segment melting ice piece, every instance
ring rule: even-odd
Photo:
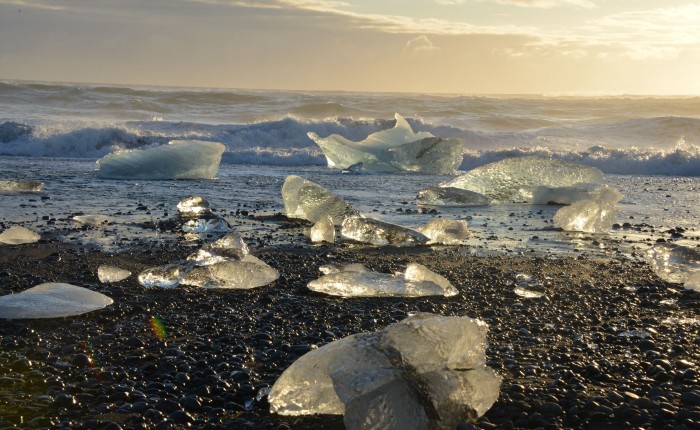
[[[247,255],[240,261],[229,260],[205,266],[193,268],[182,280],[182,284],[208,288],[250,289],[267,285],[279,278],[279,274],[276,270],[257,258],[251,255]]]
[[[206,245],[192,255],[188,256],[188,260],[194,262],[197,266],[202,266],[214,264],[231,259],[240,260],[250,253],[247,245],[238,234],[231,232],[211,243]]]
[[[570,205],[576,202],[584,200],[598,200],[607,202],[611,204],[615,204],[624,198],[617,190],[600,184],[582,183],[574,186],[556,187],[544,187],[546,186],[535,187],[527,191],[520,190],[533,204],[549,204]]]
[[[416,429],[454,429],[460,421],[475,419],[485,413],[498,398],[501,379],[493,370],[485,366],[485,354],[487,326],[484,322],[466,317],[445,317],[428,314],[418,314],[387,327],[380,332],[356,334],[330,343],[303,356],[283,372],[270,391],[269,398],[271,412],[286,415],[323,414],[344,414],[344,422],[347,429],[389,428]]]
[[[167,288],[177,287],[181,282],[184,277],[192,268],[191,263],[174,263],[146,269],[138,275],[138,280],[141,285],[148,288],[158,287]]]
[[[534,187],[572,187],[578,184],[603,184],[604,178],[602,172],[596,168],[558,160],[535,157],[523,157],[508,159],[478,167],[459,177],[442,183],[438,186],[460,188],[481,194],[491,199],[493,203],[519,203],[523,202],[532,203],[532,192]]]
[[[430,239],[428,243],[429,244],[459,245],[470,236],[467,222],[463,220],[452,220],[436,219],[429,222],[418,227],[417,231],[425,235]]]
[[[81,224],[93,226],[99,226],[107,223],[111,220],[109,217],[102,215],[78,215],[72,217],[73,220]]]
[[[211,205],[207,200],[199,196],[188,196],[180,201],[177,205],[177,207],[180,216],[186,218],[190,217],[207,216],[211,214]]]
[[[349,170],[353,165],[361,164],[363,170],[388,172],[397,171],[406,171],[429,174],[447,174],[452,172],[461,164],[463,147],[462,141],[458,139],[444,139],[436,137],[427,132],[414,133],[407,121],[400,114],[395,114],[396,124],[393,128],[374,133],[369,136],[364,140],[359,142],[352,141],[336,134],[323,138],[312,132],[308,133],[309,137],[317,143],[324,153],[329,167]]]
[[[654,271],[660,278],[668,282],[678,283],[682,283],[686,288],[700,291],[700,249],[669,243],[656,243],[646,254],[646,258]]]
[[[322,266],[320,270],[327,274],[311,282],[307,286],[310,290],[331,295],[346,297],[393,297],[397,296],[410,297],[441,295],[447,297],[456,295],[458,291],[447,279],[431,271],[426,267],[416,263],[410,263],[404,273],[388,274],[370,271],[358,264],[351,265],[341,268],[330,266]]]
[[[563,207],[556,212],[553,218],[553,222],[555,226],[567,231],[577,231],[596,234],[607,233],[612,227],[615,220],[616,213],[616,209],[614,205],[600,200],[584,200],[576,202],[569,206]]]
[[[44,283],[19,293],[7,295],[0,297],[0,318],[9,319],[27,319],[64,317],[78,315],[103,308],[113,303],[112,299],[100,293],[88,289],[65,283]]]
[[[331,217],[327,216],[317,222],[311,227],[310,232],[310,236],[311,242],[316,243],[325,242],[330,243],[334,243],[336,234],[335,226]]]
[[[10,244],[14,245],[18,244],[22,244],[35,243],[40,239],[40,235],[30,230],[20,226],[12,226],[0,234],[0,243]]]
[[[356,241],[376,245],[412,246],[426,244],[430,239],[423,234],[408,228],[377,220],[360,216],[349,216],[343,221],[341,231],[342,236]]]
[[[13,180],[0,180],[0,191],[23,192],[39,192],[43,190],[44,184],[41,182],[35,181]]]
[[[346,216],[353,215],[359,213],[351,205],[333,194],[321,186],[298,176],[291,175],[286,178],[281,191],[287,217],[304,219],[314,223],[318,222],[327,216],[331,217],[334,225],[340,225]]]
[[[100,282],[104,283],[108,283],[117,282],[123,280],[127,278],[131,275],[130,271],[119,268],[113,266],[105,265],[100,265],[97,272]]]
[[[182,231],[186,233],[202,234],[223,233],[230,231],[230,226],[226,220],[219,217],[213,218],[202,218],[192,219],[186,222],[182,226]]]
[[[418,205],[437,206],[459,207],[466,206],[484,206],[490,204],[490,199],[482,194],[473,191],[452,187],[433,186],[422,190],[417,194]]]
[[[172,141],[167,145],[163,145],[153,148],[141,150],[118,151],[107,155],[97,161],[98,167],[97,177],[111,179],[134,179],[157,180],[180,179],[210,179],[216,176],[225,146],[221,143],[205,141],[187,140],[185,141]]]

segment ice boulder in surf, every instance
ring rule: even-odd
[[[154,180],[185,179],[210,179],[216,176],[225,146],[217,142],[189,140],[171,141],[169,144],[147,149],[119,151],[107,155],[97,161],[98,167],[97,176],[106,179],[131,179]]]
[[[44,283],[16,294],[5,295],[0,297],[0,319],[33,319],[66,317],[82,314],[103,308],[113,303],[112,299],[100,293],[81,287],[64,283]]]
[[[341,228],[341,235],[345,238],[354,240],[359,242],[382,246],[386,245],[401,246],[409,246],[422,245],[428,243],[430,239],[422,233],[408,228],[374,219],[361,216],[348,216],[343,222]]]
[[[557,211],[552,219],[555,226],[568,231],[577,231],[596,234],[607,233],[612,227],[615,220],[616,212],[616,205],[623,197],[618,191],[611,188],[603,188],[595,199],[589,199],[577,201],[570,205],[562,208]]]
[[[0,233],[0,243],[10,244],[12,245],[33,243],[37,242],[40,238],[39,234],[26,228],[19,226],[13,226]]]
[[[396,172],[404,171],[427,174],[448,174],[452,172],[461,164],[463,157],[463,142],[458,139],[445,139],[437,137],[428,132],[422,132],[414,133],[407,121],[400,114],[395,114],[396,124],[393,128],[377,132],[370,135],[363,141],[356,142],[339,135],[335,134],[323,138],[312,132],[307,134],[321,148],[327,160],[329,167],[348,170],[353,166],[361,165],[364,171]]]
[[[647,251],[646,258],[654,271],[664,281],[683,284],[685,288],[691,289],[700,292],[700,249],[669,243],[656,243],[654,247]]]
[[[486,365],[485,356],[488,326],[483,321],[466,317],[436,315],[420,313],[393,324],[378,332],[355,334],[330,343],[301,357],[282,373],[271,389],[268,397],[271,412],[283,415],[343,414],[345,427],[351,430],[368,429],[404,429],[408,430],[455,429],[460,422],[474,420],[488,411],[499,395],[501,377]]]
[[[286,177],[281,190],[286,216],[290,218],[303,219],[315,223],[319,222],[327,216],[330,216],[334,225],[341,225],[346,216],[358,214],[357,210],[345,201],[318,184],[295,175],[291,175]]]

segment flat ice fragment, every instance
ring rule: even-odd
[[[553,218],[553,222],[555,226],[567,231],[577,231],[596,234],[607,233],[612,227],[615,220],[616,212],[615,205],[599,200],[584,200],[573,203],[572,205],[563,207],[556,212]]]
[[[141,285],[148,288],[160,287],[163,288],[173,288],[178,286],[184,277],[191,268],[191,263],[172,263],[165,265],[146,269],[138,275],[138,280]]]
[[[310,236],[311,242],[316,243],[325,242],[330,243],[334,243],[336,234],[335,225],[333,224],[333,220],[330,216],[326,216],[320,220],[313,225],[310,230]]]
[[[669,243],[656,243],[646,254],[646,258],[654,271],[664,281],[683,284],[685,288],[692,289],[700,292],[700,249]]]
[[[78,215],[72,217],[73,220],[81,224],[93,226],[99,226],[107,223],[111,220],[109,217],[102,215]]]
[[[97,272],[99,280],[103,283],[107,283],[118,282],[127,278],[131,275],[130,271],[108,265],[100,265]]]
[[[451,187],[433,186],[422,190],[417,194],[418,205],[435,206],[458,207],[469,206],[485,206],[490,204],[491,200],[484,195],[476,192],[459,188]]]
[[[230,226],[225,219],[218,217],[212,218],[204,218],[190,219],[182,225],[182,231],[186,233],[199,234],[225,233],[230,230]]]
[[[200,196],[192,195],[194,196],[189,196],[183,199],[176,205],[180,216],[185,218],[207,216],[211,215],[211,205],[206,199]]]
[[[41,182],[36,181],[14,180],[0,180],[0,191],[17,192],[39,192],[43,190],[44,184]]]
[[[182,281],[182,284],[208,288],[250,289],[267,285],[279,278],[279,274],[276,270],[257,258],[251,255],[247,255],[239,261],[233,260],[228,260],[213,264],[194,268],[188,272]]]
[[[462,244],[465,239],[469,238],[471,234],[468,228],[467,222],[463,220],[453,220],[437,219],[428,222],[418,227],[417,231],[430,238],[428,244],[457,245]]]
[[[341,231],[342,236],[359,242],[382,246],[384,245],[407,246],[422,245],[428,243],[429,238],[417,231],[393,224],[373,219],[360,216],[349,216],[343,221]]]
[[[65,317],[83,314],[89,312],[103,308],[113,303],[112,299],[100,293],[88,289],[65,283],[44,283],[16,294],[5,295],[0,297],[0,318],[9,319],[29,319]]]
[[[199,266],[210,265],[231,259],[236,260],[240,260],[249,254],[249,248],[242,238],[236,233],[230,232],[213,242],[202,247],[198,251],[186,258]]]
[[[285,209],[286,216],[290,218],[296,218],[303,219],[316,223],[327,216],[331,217],[334,225],[341,225],[345,216],[354,215],[358,213],[351,205],[316,183],[305,179],[295,175],[291,175],[286,178],[281,191]]]
[[[283,372],[270,391],[269,398],[271,412],[285,415],[344,414],[345,425],[349,430],[383,428],[420,429],[453,429],[462,421],[473,420],[484,414],[498,398],[501,379],[493,370],[485,366],[485,356],[487,325],[481,321],[465,317],[445,317],[428,314],[416,314],[379,332],[356,334],[330,343],[301,357]]]
[[[33,243],[37,242],[40,238],[39,234],[28,229],[20,226],[13,226],[0,233],[0,243],[10,244],[12,245]]]
[[[211,179],[216,176],[225,146],[217,142],[190,140],[172,141],[167,145],[141,150],[118,151],[107,155],[97,161],[98,168],[97,177],[111,179],[133,179],[156,180],[181,179]]]
[[[544,292],[532,289],[527,287],[521,286],[516,286],[514,289],[514,293],[519,296],[525,298],[540,298],[544,296]]]

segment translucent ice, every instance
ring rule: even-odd
[[[458,139],[444,139],[436,137],[427,132],[414,133],[407,121],[398,114],[395,114],[396,124],[393,128],[374,133],[361,142],[355,142],[336,134],[323,138],[312,132],[308,133],[309,137],[317,143],[326,156],[329,168],[349,169],[354,165],[361,164],[363,170],[392,172],[393,171],[406,171],[430,174],[448,174],[455,170],[462,162],[463,143]]]
[[[437,186],[427,188],[420,191],[417,196],[418,204],[430,206],[452,206],[456,207],[467,206],[480,206],[489,205],[491,200],[482,194],[473,191],[452,187],[443,187]]]
[[[647,260],[656,274],[662,279],[668,282],[678,283],[682,283],[686,288],[695,290],[700,292],[700,249],[669,243],[656,243],[654,247],[647,251],[646,256]]]
[[[319,414],[344,414],[344,422],[347,429],[393,428],[410,429],[454,429],[459,422],[474,419],[484,414],[498,398],[501,378],[491,369],[485,366],[485,354],[487,327],[484,322],[466,317],[445,317],[426,314],[418,314],[387,327],[380,332],[357,334],[333,342],[303,356],[285,370],[269,392],[270,412],[286,415]]]
[[[18,244],[22,244],[35,243],[40,239],[40,235],[30,230],[20,226],[13,226],[0,233],[0,243],[10,244],[14,245]]]
[[[158,287],[167,288],[177,287],[181,282],[185,275],[192,269],[192,263],[173,263],[167,265],[150,268],[143,271],[138,275],[138,280],[141,285],[148,288]]]
[[[190,219],[182,225],[182,231],[186,233],[201,234],[226,233],[230,230],[230,226],[225,219],[218,217],[212,218],[204,218]]]
[[[330,216],[326,216],[320,220],[313,225],[310,230],[310,236],[311,242],[316,243],[325,242],[330,243],[334,243],[336,234],[335,226],[334,226],[332,218]]]
[[[65,283],[45,283],[16,294],[5,295],[0,297],[0,318],[9,319],[27,319],[64,317],[78,315],[103,308],[113,303],[112,299],[100,293],[88,289]]]
[[[205,266],[196,267],[189,271],[182,281],[182,284],[208,288],[250,289],[267,285],[279,278],[279,274],[276,270],[257,258],[251,255],[246,255],[241,261],[229,260]]]
[[[43,190],[44,184],[41,182],[35,181],[13,180],[0,180],[0,192],[4,191],[19,192],[39,192]]]
[[[298,176],[291,175],[286,178],[282,188],[282,196],[287,217],[304,219],[314,223],[318,222],[327,216],[331,217],[334,225],[340,225],[346,216],[353,215],[359,213],[351,205],[316,183],[307,180]]]
[[[209,265],[221,262],[229,259],[240,260],[249,254],[249,248],[242,238],[238,234],[231,232],[213,242],[202,247],[195,253],[186,258],[199,266]]]
[[[601,200],[582,200],[560,209],[555,214],[553,218],[553,222],[555,226],[567,231],[577,231],[596,234],[609,232],[615,220],[616,212],[615,205]]]
[[[458,293],[455,287],[445,278],[431,271],[426,267],[416,263],[410,263],[404,273],[388,274],[370,271],[363,266],[355,264],[340,268],[329,266],[322,266],[320,270],[327,274],[311,282],[306,286],[313,291],[344,297],[393,297],[398,296],[409,297],[430,296],[434,295],[453,296]]]
[[[216,176],[225,146],[221,143],[205,141],[189,140],[185,141],[171,141],[170,144],[143,150],[136,150],[120,151],[109,154],[97,161],[98,167],[97,177],[112,179],[135,179],[156,180],[179,179],[210,179]]]
[[[534,187],[528,192],[524,192],[528,197],[531,203],[536,204],[551,204],[570,205],[576,202],[584,200],[597,200],[604,201],[611,204],[615,204],[624,198],[618,191],[612,188],[599,184],[582,183],[574,186],[558,187]]]
[[[99,226],[107,223],[111,220],[109,217],[102,215],[78,215],[72,217],[73,220],[81,224],[93,226]]]
[[[429,238],[417,231],[408,228],[377,220],[360,216],[349,216],[342,222],[341,235],[346,238],[365,243],[382,246],[383,245],[406,246],[420,245],[428,243]]]
[[[455,220],[437,219],[428,222],[418,227],[417,231],[430,238],[428,244],[459,245],[470,236],[467,222],[463,220]]]
[[[580,184],[603,184],[603,173],[597,168],[557,160],[534,157],[519,157],[506,159],[476,168],[463,175],[449,181],[441,183],[440,187],[453,187],[467,190],[481,194],[491,199],[493,203],[519,203],[523,202],[532,203],[533,189],[537,187],[571,187]]]
[[[181,217],[192,217],[207,216],[211,214],[211,205],[207,200],[200,196],[188,196],[180,201],[177,205],[178,212]]]
[[[102,265],[98,267],[98,277],[101,283],[108,283],[117,282],[123,280],[127,278],[131,275],[130,271],[107,265]]]

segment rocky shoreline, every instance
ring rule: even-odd
[[[700,294],[660,281],[645,264],[624,259],[596,260],[584,258],[468,256],[460,247],[381,248],[343,244],[336,246],[295,245],[260,247],[253,254],[280,271],[280,278],[271,285],[253,290],[209,290],[196,288],[148,289],[141,287],[134,276],[114,284],[100,284],[96,267],[106,263],[136,272],[180,259],[193,250],[187,246],[142,246],[117,254],[84,250],[48,239],[35,244],[3,247],[0,256],[0,294],[18,292],[43,282],[68,282],[112,296],[115,303],[105,309],[75,317],[52,320],[1,321],[0,327],[0,428],[142,429],[159,428],[260,428],[283,429],[343,428],[342,417],[285,417],[269,414],[266,392],[283,370],[307,351],[351,334],[377,330],[417,312],[476,317],[489,323],[488,364],[504,378],[499,399],[487,413],[474,423],[462,423],[459,428],[642,428],[679,429],[700,427],[700,383],[698,379],[700,356]],[[319,265],[356,263],[387,274],[404,269],[408,262],[417,262],[448,278],[460,293],[454,297],[341,299],[308,291],[306,284],[319,276]],[[545,296],[527,299],[514,293],[518,274],[529,274]]]

